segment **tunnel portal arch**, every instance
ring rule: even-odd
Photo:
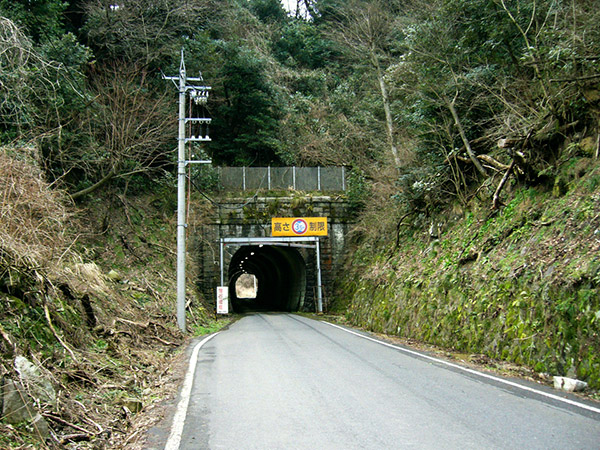
[[[220,263],[221,269],[221,285],[229,287],[231,306],[234,312],[241,312],[261,310],[294,312],[301,310],[304,304],[307,287],[307,262],[299,249],[304,248],[314,248],[316,252],[317,278],[317,288],[320,306],[322,294],[320,266],[319,241],[316,237],[304,238],[222,238]],[[238,280],[243,274],[255,275],[257,282],[256,298],[238,298],[235,287]],[[231,257],[227,270],[227,279],[224,275],[225,271],[223,253],[225,245],[234,245],[238,247]]]
[[[300,310],[303,306],[306,288],[306,264],[303,257],[297,249],[292,247],[284,247],[260,244],[256,246],[242,246],[234,254],[229,265],[228,274],[228,283],[232,307],[235,312],[244,312],[250,310],[287,311],[291,312]],[[256,298],[245,299],[237,297],[235,286],[238,279],[243,274],[255,275],[257,282]]]

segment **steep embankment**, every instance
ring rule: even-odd
[[[175,325],[174,285],[175,257],[172,247],[175,226],[168,191],[134,197],[114,195],[75,207],[64,195],[46,185],[32,153],[25,149],[0,149],[0,365],[2,383],[0,402],[0,448],[59,448],[119,448],[125,444],[130,449],[141,433],[133,434],[139,424],[138,412],[160,401],[165,381],[171,374],[170,364],[184,338]],[[208,323],[206,312],[190,291],[194,306],[192,328]]]
[[[397,247],[392,243],[375,254],[364,243],[357,248],[343,282],[338,308],[346,308],[349,322],[374,331],[397,335],[444,347],[528,366],[539,372],[575,376],[586,381],[594,388],[600,388],[600,228],[600,168],[597,160],[590,158],[572,158],[563,166],[553,189],[515,187],[507,194],[506,206],[492,213],[488,204],[440,217],[440,232],[435,236],[412,224],[402,226]]]

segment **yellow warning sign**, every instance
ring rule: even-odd
[[[327,217],[303,217],[299,218],[272,218],[272,237],[285,236],[327,236],[328,232],[327,227]]]

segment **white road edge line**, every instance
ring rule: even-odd
[[[556,395],[539,390],[504,379],[482,372],[464,367],[450,362],[423,354],[419,352],[400,347],[359,333],[329,322],[323,321],[326,324],[362,338],[400,351],[405,353],[448,366],[458,370],[484,378],[522,390],[527,391],[564,403],[599,414],[600,414],[600,408],[595,407]]]
[[[178,450],[179,448],[188,408],[199,352],[202,346],[211,339],[220,333],[218,332],[205,338],[194,347],[190,360],[188,369],[181,391],[180,399],[173,420],[169,437],[165,446],[165,450]]]

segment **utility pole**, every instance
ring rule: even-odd
[[[178,141],[178,191],[177,230],[177,320],[179,328],[184,332],[186,331],[186,230],[187,226],[186,215],[186,168],[188,164],[211,164],[212,160],[186,160],[185,149],[185,144],[189,142],[206,142],[211,140],[208,134],[208,129],[211,119],[204,117],[187,117],[186,110],[186,101],[188,97],[198,105],[206,104],[211,87],[202,85],[187,84],[203,82],[202,76],[195,78],[187,77],[184,59],[184,52],[182,48],[179,74],[176,78],[162,75],[164,79],[171,80],[178,86],[179,96]],[[198,135],[192,134],[186,138],[186,124],[191,124]]]

